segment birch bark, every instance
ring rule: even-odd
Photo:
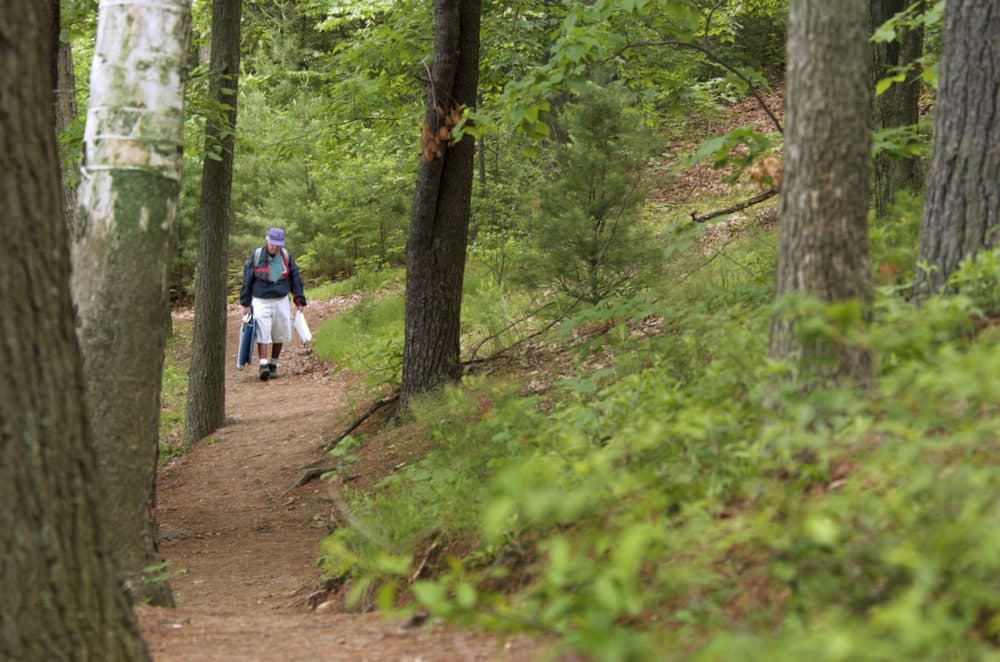
[[[83,353],[87,398],[97,445],[99,485],[105,494],[102,509],[112,561],[132,599],[170,605],[172,598],[167,584],[146,581],[144,569],[156,561],[155,474],[157,461],[161,380],[166,332],[168,266],[176,216],[182,164],[184,78],[190,30],[190,6],[186,0],[100,0],[79,194],[79,213],[72,245],[72,292],[78,311],[78,335]]]

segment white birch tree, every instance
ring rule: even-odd
[[[102,513],[112,562],[132,599],[170,605],[172,596],[166,583],[145,582],[143,570],[156,561],[155,484],[163,355],[166,337],[168,265],[177,212],[182,164],[185,65],[190,35],[190,0],[100,0],[79,191],[79,213],[72,244],[72,294],[78,310],[78,335],[83,353],[87,397],[97,450],[99,489],[103,492]]]

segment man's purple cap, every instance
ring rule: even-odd
[[[282,228],[274,227],[269,229],[266,237],[268,242],[276,246],[284,246],[285,242],[285,233]]]

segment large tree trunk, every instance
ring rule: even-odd
[[[897,193],[902,190],[918,191],[923,186],[924,174],[919,157],[898,158],[882,153],[875,158],[873,197],[876,215],[881,218],[886,215]],[[873,97],[873,126],[875,130],[915,125],[919,119],[919,107],[920,77],[918,69],[913,69],[903,82],[894,84],[882,94]],[[887,43],[876,43],[871,46],[871,83],[873,90],[878,81],[891,74],[891,69],[915,62],[922,55],[923,41],[922,27],[917,27],[904,31],[897,41]],[[910,0],[869,0],[871,27],[872,33],[886,21],[912,4]]]
[[[1000,32],[1000,2],[976,0],[949,0],[945,7],[943,44],[931,160],[917,264],[929,264],[930,270],[919,269],[914,290],[916,298],[925,298],[939,289],[965,258],[971,258],[979,250],[997,245],[1000,222],[1000,147],[1000,61],[997,54],[997,36]]]
[[[213,0],[212,8],[210,89],[209,97],[226,109],[224,120],[211,116],[206,127],[206,153],[216,155],[204,159],[201,192],[199,250],[195,298],[196,311],[189,376],[184,443],[197,441],[222,426],[225,420],[225,387],[228,241],[231,213],[231,202],[240,51],[240,24],[242,0]]]
[[[787,107],[785,137],[785,175],[782,183],[776,297],[799,292],[828,303],[858,299],[866,312],[871,294],[866,225],[871,137],[869,108],[871,92],[867,82],[867,0],[846,0],[837,4],[811,0],[791,0],[789,17],[787,55]],[[804,343],[796,334],[794,317],[777,316],[772,323],[770,352],[773,357],[796,359],[809,378],[820,381],[852,378],[864,382],[870,378],[870,359],[867,351],[823,341]]]
[[[63,219],[54,127],[51,24],[43,18],[44,5],[36,0],[9,0],[0,31],[0,206],[9,212],[4,221],[4,260],[0,260],[0,299],[4,304],[0,327],[4,351],[4,376],[0,387],[0,660],[143,660],[149,658],[126,600],[117,587],[109,558],[103,553],[93,440],[87,425],[81,357],[73,326],[67,229]]]
[[[100,3],[80,192],[80,228],[73,245],[73,293],[79,314],[78,333],[83,351],[88,400],[98,449],[99,481],[106,497],[103,508],[113,560],[125,587],[135,599],[169,605],[171,599],[168,585],[143,581],[143,569],[156,561],[155,480],[167,297],[167,281],[170,241],[176,218],[181,169],[184,70],[190,29],[190,10],[186,0],[107,0]]]
[[[461,108],[475,103],[478,77],[481,0],[435,0],[435,58],[432,70],[423,135],[423,152],[418,172],[407,251],[406,311],[401,400],[404,408],[412,396],[460,378],[460,315],[473,177],[474,140],[468,135],[456,144],[450,144],[450,132],[461,112]]]

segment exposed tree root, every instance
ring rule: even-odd
[[[327,452],[333,449],[344,439],[376,413],[382,409],[397,402],[399,398],[399,389],[397,388],[394,393],[375,402],[336,437],[323,446],[323,450]],[[306,471],[286,493],[319,478],[324,474],[334,470],[334,466],[308,468]],[[304,468],[310,467],[307,464]]]
[[[394,393],[378,400],[374,403],[350,425],[334,439],[327,443],[324,447],[325,452],[332,449],[361,425],[377,412],[386,407],[395,403],[399,400],[400,394],[398,387]]]

